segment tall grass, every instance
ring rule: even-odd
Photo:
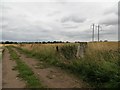
[[[118,43],[114,42],[100,42],[98,43],[88,43],[88,48],[87,46],[86,52],[84,57],[79,59],[75,57],[76,49],[78,45],[79,44],[64,44],[60,45],[54,44],[51,45],[47,44],[44,45],[40,44],[26,45],[20,46],[21,50],[22,51],[27,54],[40,60],[42,60],[52,65],[58,66],[67,70],[68,70],[81,77],[92,85],[96,87],[105,87],[109,88],[113,87],[120,87],[120,60],[118,59],[120,55],[120,49],[118,49]],[[60,47],[59,48],[59,51],[56,51],[56,46]]]

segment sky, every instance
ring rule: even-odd
[[[92,39],[92,29],[91,25],[93,24],[98,25],[98,24],[102,27],[100,30],[100,40],[117,41],[118,39],[118,0],[85,0],[84,2],[81,0],[31,0],[2,0],[2,3],[0,3],[0,14],[0,40],[7,41],[7,40],[12,41],[56,41],[54,40],[61,41],[68,41],[72,42],[77,41],[91,41]],[[95,29],[95,40],[97,40],[97,29]]]

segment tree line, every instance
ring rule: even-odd
[[[3,41],[1,42],[0,43],[1,44],[48,44],[61,43],[71,43],[68,41],[65,42],[61,41],[48,41],[36,42],[19,42],[7,41]]]

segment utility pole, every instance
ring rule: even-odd
[[[98,32],[98,43],[100,39],[100,28],[102,31],[102,27],[98,24],[98,25],[93,24],[91,25],[92,31],[92,42],[94,42],[94,33],[97,28]]]
[[[98,43],[100,39],[100,33],[99,32],[101,27],[101,31],[102,29],[103,28],[99,25],[97,26],[98,34]]]
[[[94,41],[94,27],[95,25],[93,23],[93,43]]]
[[[100,26],[98,24],[98,43],[99,41],[99,30]]]
[[[95,25],[94,24],[90,25],[92,26],[92,31],[93,29],[92,36],[92,42],[94,42],[94,31],[95,27],[94,29]]]

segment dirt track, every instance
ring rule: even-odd
[[[37,77],[39,78],[41,82],[45,87],[52,88],[77,88],[86,87],[87,84],[85,83],[81,80],[80,80],[73,75],[71,74],[69,74],[59,68],[58,68],[51,66],[46,66],[44,62],[36,60],[37,59],[29,58],[25,55],[20,53],[14,48],[12,49],[15,50],[23,62],[25,62],[32,70],[36,76]],[[18,73],[16,70],[13,70],[13,67],[17,65],[16,64],[15,61],[11,60],[10,59],[10,55],[7,49],[4,52],[3,59],[3,63],[2,61],[3,67],[3,72],[2,70],[3,76],[3,82],[2,84],[3,88],[23,88],[27,85],[25,85],[25,81],[23,81],[19,78],[17,77]]]
[[[77,88],[86,87],[86,84],[81,80],[80,80],[73,75],[67,73],[59,68],[48,66],[46,67],[44,63],[44,62],[36,60],[32,58],[28,58],[27,56],[20,53],[15,49],[14,49],[20,57],[21,59],[22,60],[30,67],[37,77],[39,77],[39,78],[43,84],[44,85],[45,85],[50,88]]]
[[[25,82],[21,80],[21,79],[17,77],[18,73],[17,71],[13,70],[14,66],[16,65],[15,61],[11,60],[10,59],[10,55],[7,49],[5,49],[2,62],[3,69],[2,70],[2,75],[3,73],[2,77],[3,75],[2,80],[3,80],[2,83],[2,87],[5,88],[24,88],[25,86]]]
[[[0,89],[2,89],[2,49],[0,49]]]

